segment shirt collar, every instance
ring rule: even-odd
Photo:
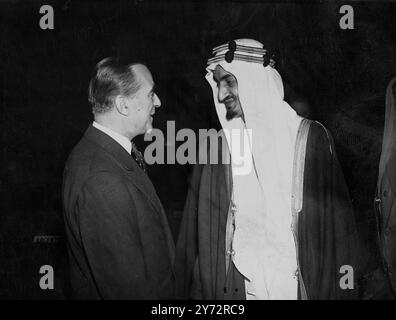
[[[132,145],[130,140],[126,137],[108,128],[101,125],[95,121],[93,123],[93,127],[94,127],[101,131],[109,136],[122,146],[130,155],[131,153]]]

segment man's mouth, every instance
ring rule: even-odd
[[[234,107],[234,105],[235,99],[233,98],[229,98],[225,100],[224,99],[224,104],[227,109],[230,109]]]

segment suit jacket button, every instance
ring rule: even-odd
[[[392,234],[391,233],[390,229],[386,229],[384,233],[386,237],[388,237]]]
[[[383,196],[386,197],[387,197],[388,193],[388,191],[386,190],[383,191]]]

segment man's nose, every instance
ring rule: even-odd
[[[228,91],[224,86],[220,86],[218,89],[218,102],[221,103],[222,103],[227,96],[228,95]]]
[[[157,95],[158,94],[155,94],[154,99],[154,107],[158,108],[159,107],[161,106],[161,101]]]

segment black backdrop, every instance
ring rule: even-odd
[[[209,128],[218,126],[210,90],[204,79],[206,61],[212,47],[236,38],[249,37],[259,40],[276,53],[277,66],[285,82],[286,100],[303,114],[325,124],[333,134],[337,150],[351,194],[361,235],[368,249],[367,266],[374,269],[376,261],[374,218],[372,207],[382,137],[385,87],[396,73],[396,29],[395,25],[396,3],[382,2],[349,2],[354,8],[355,30],[341,30],[339,24],[341,3],[330,2],[295,4],[290,2],[270,3],[255,1],[246,2],[168,1],[49,1],[3,1],[0,5],[0,66],[1,156],[0,269],[0,298],[42,299],[63,298],[68,296],[67,259],[64,240],[61,200],[62,172],[67,156],[92,119],[87,99],[87,86],[94,65],[104,57],[119,54],[148,64],[157,84],[162,106],[155,115],[154,126],[165,130],[167,120],[176,120],[176,128]],[[163,203],[176,239],[185,198],[190,167],[178,165],[152,165],[148,171]],[[39,26],[39,8],[46,3],[52,5],[55,12],[55,30],[41,30]],[[52,265],[55,272],[55,289],[44,291],[39,288],[39,267],[46,264]],[[36,235],[60,237],[37,241]],[[146,143],[140,137],[136,142],[143,149]]]

